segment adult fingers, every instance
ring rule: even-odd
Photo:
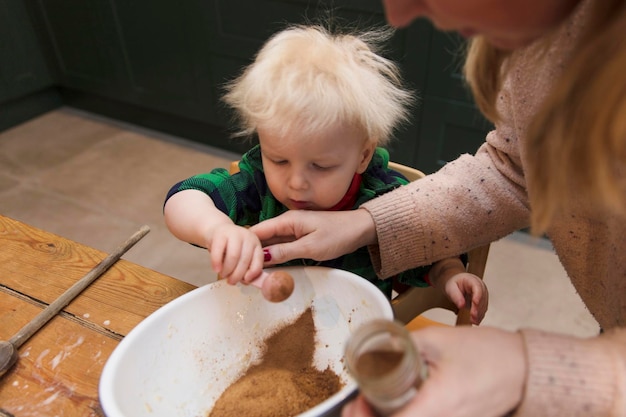
[[[522,339],[519,334],[489,327],[472,327],[463,326],[451,328],[428,328],[412,333],[412,338],[429,369],[429,375],[425,383],[421,386],[418,394],[399,416],[458,417],[492,417],[503,415],[519,403],[523,392],[524,378],[526,374],[526,364]],[[503,362],[510,366],[502,367]]]
[[[272,218],[251,226],[250,230],[255,233],[261,242],[265,244],[269,242],[284,241],[288,241],[296,239],[295,227],[292,212],[288,212],[279,216]]]
[[[341,417],[375,417],[371,409],[362,395],[358,395],[354,400],[346,404],[342,410]]]
[[[273,265],[283,263],[293,259],[303,258],[312,259],[318,259],[316,251],[310,249],[312,245],[307,235],[295,241],[267,246],[263,248],[266,260],[264,265]]]

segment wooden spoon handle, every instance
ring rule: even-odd
[[[66,306],[88,286],[106,271],[126,252],[148,233],[151,229],[146,225],[143,226],[90,271],[83,277],[69,288],[60,296],[43,310],[33,319],[14,335],[9,341],[17,349],[53,317]]]

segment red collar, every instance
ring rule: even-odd
[[[362,181],[362,175],[357,173],[355,174],[349,188],[344,196],[336,205],[329,209],[331,211],[340,211],[349,210],[353,207],[356,202],[358,196],[358,192]]]

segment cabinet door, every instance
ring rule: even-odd
[[[0,102],[5,102],[37,91],[52,85],[52,80],[48,71],[33,28],[26,10],[20,0],[0,0]]]
[[[466,152],[474,152],[483,141],[489,126],[475,107],[468,90],[464,84],[460,68],[462,58],[461,41],[458,37],[437,31],[426,20],[419,20],[406,29],[398,30],[391,41],[386,55],[400,64],[405,78],[410,87],[416,90],[419,99],[412,112],[411,120],[396,132],[396,137],[390,146],[391,157],[396,161],[417,167],[426,172],[433,172],[447,162]],[[362,27],[385,24],[384,12],[380,0],[331,2],[298,0],[285,1],[269,0],[214,0],[211,12],[206,14],[206,38],[211,40],[210,49],[211,61],[209,83],[214,87],[213,96],[218,97],[220,92],[217,88],[240,72],[242,67],[248,64],[268,37],[289,23],[305,23],[304,15],[314,22],[321,17],[328,16],[339,24],[359,22]],[[218,117],[225,126],[228,122],[228,113],[217,103]]]
[[[194,22],[194,10],[189,7],[190,2],[181,2],[142,0],[47,0],[39,2],[38,12],[46,27],[55,58],[62,86],[79,91],[96,94],[115,100],[170,114],[204,119],[211,102],[196,86],[196,79],[199,73],[197,40],[194,36],[198,22]]]
[[[32,8],[36,13],[35,19],[39,22],[42,30],[41,37],[50,50],[58,77],[60,85],[77,89],[86,92],[124,98],[129,97],[130,77],[126,69],[124,50],[119,27],[112,3],[107,0],[46,0],[37,2],[37,7]]]
[[[465,43],[457,35],[441,32],[433,29],[429,55],[427,73],[422,86],[423,95],[421,112],[415,122],[418,127],[417,147],[413,156],[414,163],[423,171],[429,173],[436,171],[446,163],[465,153],[473,154],[484,141],[486,133],[493,127],[485,120],[474,104],[469,90],[464,81],[462,70]]]
[[[223,94],[222,85],[240,74],[243,67],[251,63],[255,55],[269,37],[291,24],[318,23],[342,26],[358,23],[359,27],[379,26],[385,23],[381,0],[344,0],[340,1],[326,0],[212,0],[204,10],[203,18],[205,22],[201,27],[207,31],[200,37],[211,40],[207,52],[210,57],[209,73],[199,81],[205,88],[212,89],[212,96],[218,98]],[[217,111],[216,116],[225,127],[229,123],[230,117],[227,109],[217,101],[215,107]]]
[[[204,126],[229,130],[230,113],[220,101],[223,85],[238,75],[243,67],[250,63],[267,38],[289,24],[320,22],[332,25],[366,27],[384,25],[385,19],[381,0],[186,0],[179,2],[164,0],[37,0],[33,9],[45,30],[41,40],[48,42],[61,85],[78,92],[91,94],[152,111],[151,118],[173,115],[179,117],[169,124],[171,133],[194,131],[194,137],[212,145],[234,149],[224,130],[215,138],[202,139]],[[463,152],[472,151],[481,143],[488,126],[473,106],[454,61],[459,39],[436,31],[426,20],[418,20],[408,28],[396,32],[385,54],[400,64],[406,81],[421,97],[412,112],[411,121],[397,131],[389,152],[394,160],[431,172]],[[138,116],[130,122],[142,123],[148,117]]]
[[[0,103],[2,107],[0,114],[0,130],[10,127],[50,109],[60,105],[60,100],[52,94],[43,95],[42,91],[51,87],[54,83],[47,66],[26,8],[21,0],[0,0]]]

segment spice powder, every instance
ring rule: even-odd
[[[316,331],[314,323],[312,309],[309,308],[292,323],[280,328],[264,341],[263,354],[260,363],[251,366],[246,373],[225,390],[216,402],[208,417],[238,417],[245,416],[268,417],[287,417],[294,416],[310,409],[339,391],[343,386],[337,374],[329,368],[321,371],[312,366],[315,350],[315,337]]]

